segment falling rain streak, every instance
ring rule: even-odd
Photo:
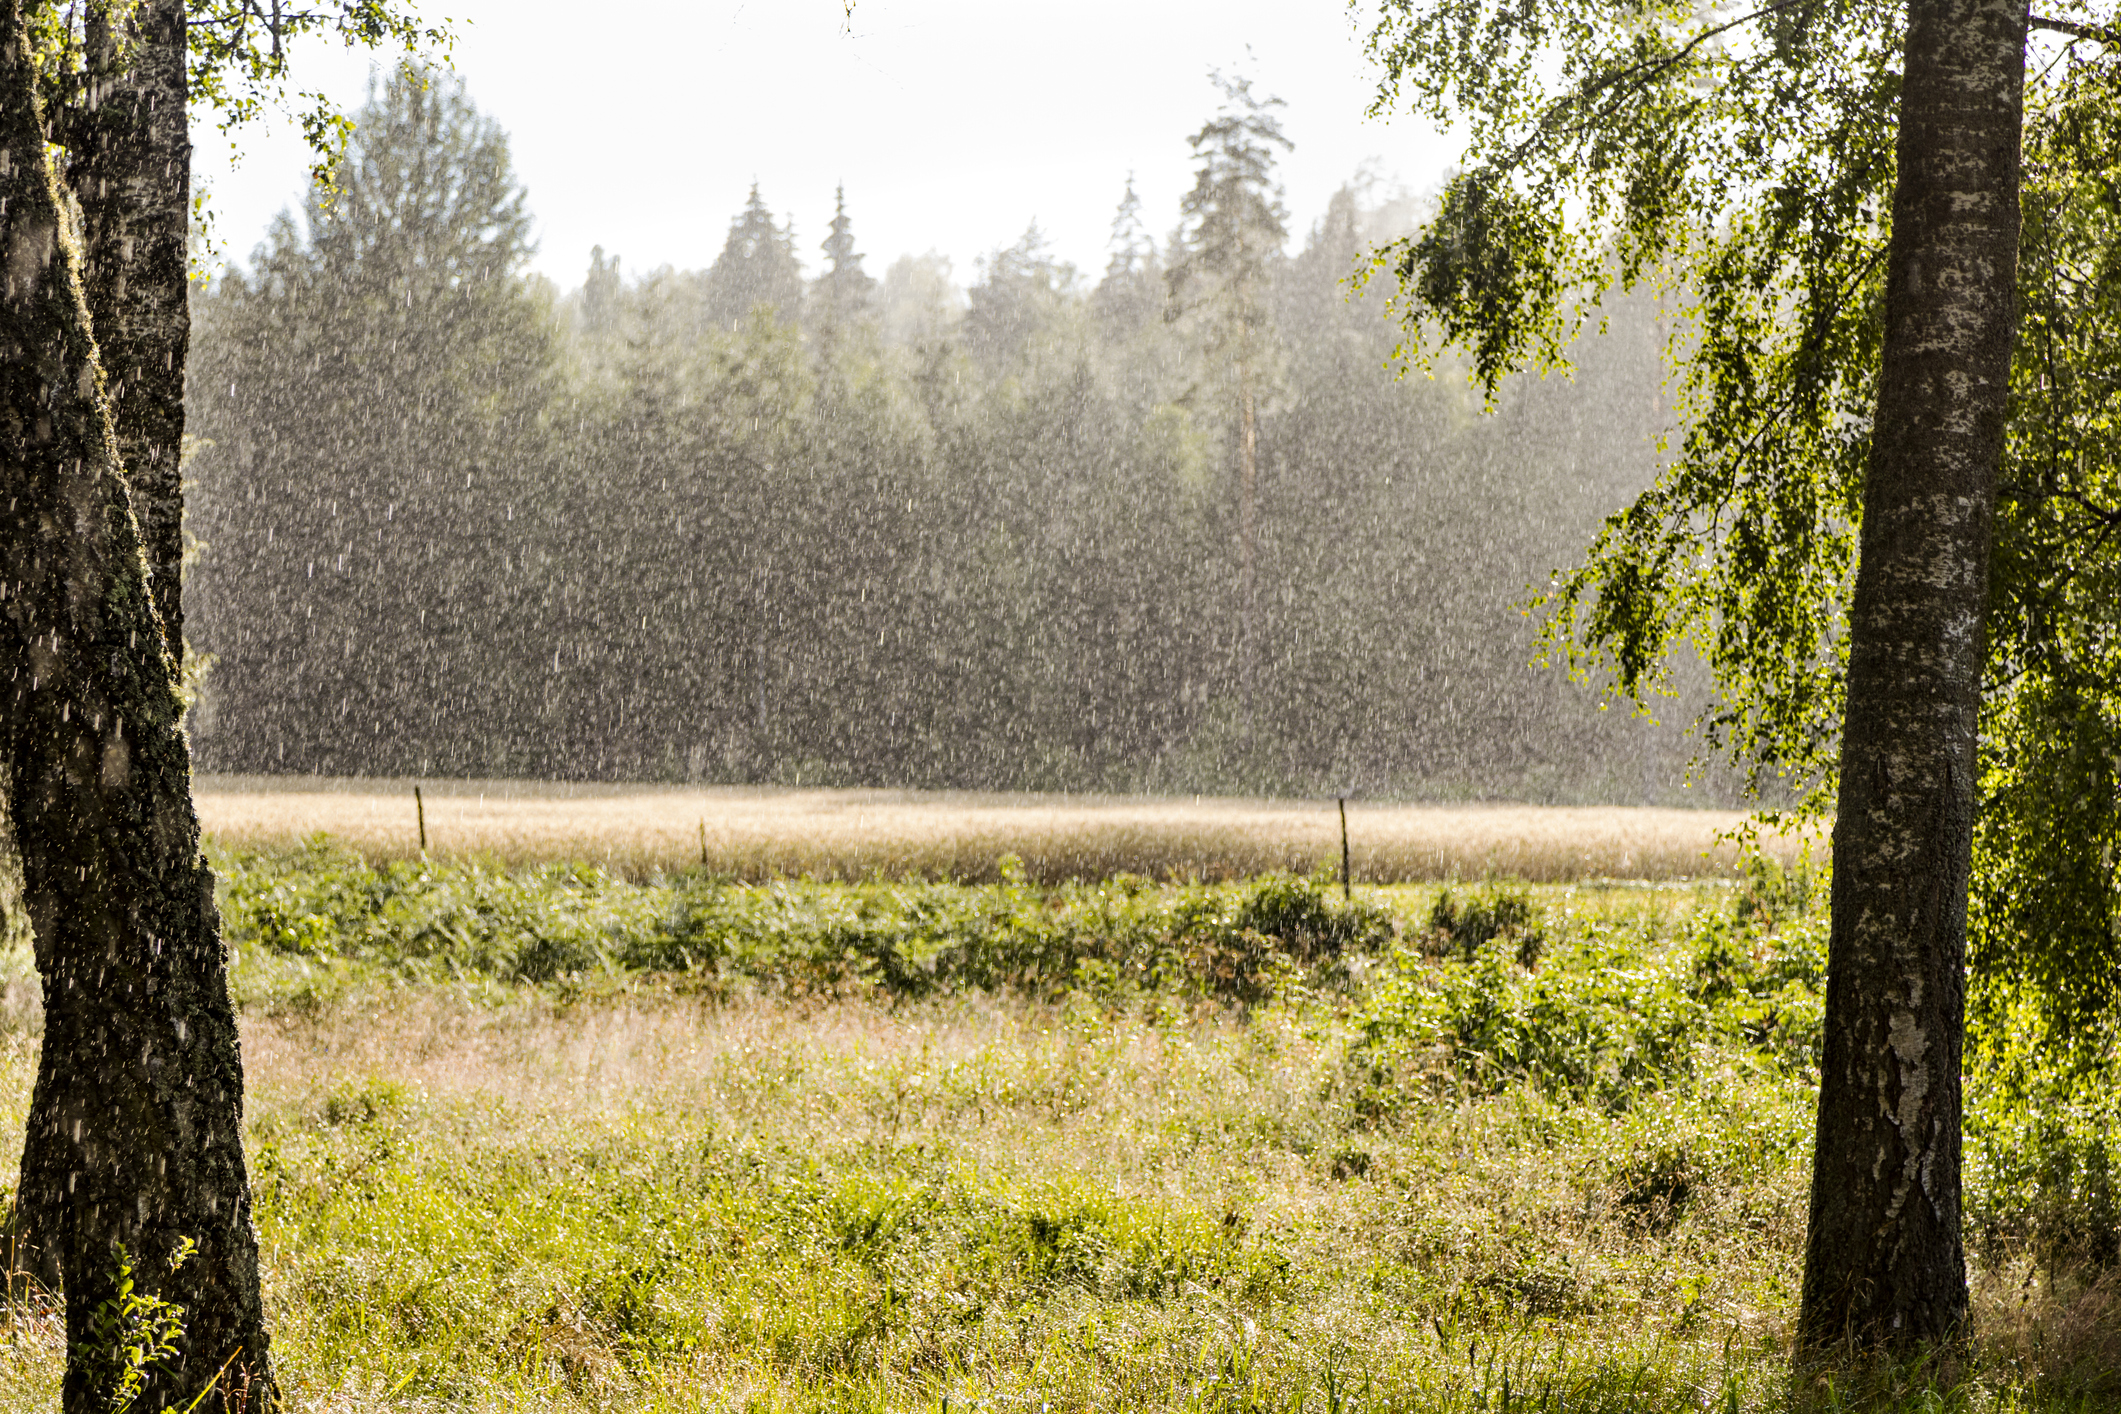
[[[450,79],[385,84],[361,120],[335,201],[319,198],[194,301],[191,640],[208,669],[192,732],[206,769],[1213,792],[1482,796],[1624,802],[1678,800],[1688,744],[1540,668],[1523,601],[1651,477],[1663,403],[1653,309],[1622,303],[1571,379],[1520,380],[1489,417],[1455,372],[1397,377],[1383,295],[1350,296],[1365,254],[1419,219],[1421,200],[1350,186],[1288,243],[1257,232],[1283,220],[1270,143],[1229,116],[1270,107],[1236,88],[1193,145],[1203,175],[1184,213],[1146,213],[1128,185],[1102,272],[1057,262],[1035,227],[980,261],[967,284],[937,255],[903,257],[870,275],[844,199],[812,239],[755,191],[703,268],[623,276],[618,256],[594,251],[584,284],[562,296],[526,272],[532,215],[500,132]],[[1249,251],[1250,264],[1216,263],[1218,240]]]

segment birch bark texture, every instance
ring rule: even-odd
[[[1799,1331],[1800,1345],[1816,1356],[1847,1345],[1905,1347],[1949,1340],[1962,1330],[1968,1301],[1961,1229],[1961,1064],[1964,1028],[1967,903],[1991,526],[2005,425],[2014,327],[2027,6],[2024,0],[1913,0],[1909,7],[1886,292],[1884,340],[1851,620],[1846,714],[1840,759],[1824,1048]]]
[[[183,662],[181,450],[185,421],[183,394],[189,341],[188,258],[190,144],[187,117],[186,0],[145,0],[128,10],[104,0],[87,11],[84,86],[60,136],[70,155],[66,177],[80,207],[84,289],[105,381],[118,449],[147,556],[151,587],[169,651],[176,662]]]
[[[19,1200],[64,1285],[69,1356],[62,1401],[67,1412],[109,1409],[116,1366],[94,1343],[94,1319],[112,1299],[121,1246],[141,1289],[183,1308],[184,1337],[175,1355],[153,1367],[134,1409],[184,1407],[211,1384],[200,1411],[265,1406],[272,1390],[241,1134],[242,1069],[210,874],[201,855],[175,678],[120,460],[82,288],[77,247],[64,219],[46,142],[21,0],[0,0],[0,491],[9,509],[0,523],[0,759],[45,994],[45,1034],[24,1149]],[[184,1239],[198,1251],[171,1270]]]

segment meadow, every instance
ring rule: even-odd
[[[1814,880],[1762,858],[1733,881],[1340,887],[1326,872],[1224,882],[1040,882],[1006,858],[991,882],[745,880],[695,871],[638,879],[593,865],[382,859],[318,840],[298,849],[218,853],[249,1070],[251,1162],[278,1364],[295,1410],[1461,1410],[2102,1409],[2121,1403],[2121,1291],[2062,1242],[2008,1150],[2019,1137],[1977,1103],[1967,1139],[1978,1337],[1944,1359],[1830,1379],[1793,1377],[1787,1356],[1805,1205],[1825,932]],[[53,1407],[63,1351],[48,1302],[11,1304],[0,1349],[0,1410]],[[34,1009],[16,1006],[0,1040],[0,1144],[18,1146],[35,1056]],[[8,963],[19,1001],[28,960]]]
[[[998,859],[1012,855],[1040,883],[1132,873],[1158,878],[1242,879],[1279,870],[1306,871],[1341,854],[1335,801],[1139,797],[758,787],[682,787],[494,780],[421,781],[366,778],[203,776],[196,793],[204,829],[226,849],[289,849],[321,831],[372,861],[418,858],[422,851],[415,785],[421,786],[429,856],[450,859],[493,858],[516,865],[582,860],[638,878],[695,867],[747,880],[803,876],[855,880],[874,875],[991,883]],[[1744,852],[1727,838],[1747,817],[1731,811],[1646,808],[1415,805],[1353,801],[1346,806],[1354,877],[1370,884],[1496,876],[1550,883],[1592,877],[1669,880],[1735,874]],[[1797,857],[1803,842],[1793,838],[1763,845],[1785,863]]]

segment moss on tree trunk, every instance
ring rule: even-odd
[[[184,1308],[180,1351],[153,1370],[138,1409],[188,1403],[233,1356],[228,1379],[255,1408],[270,1384],[241,1134],[242,1069],[210,874],[201,855],[175,681],[112,428],[72,238],[64,225],[39,113],[20,0],[0,0],[0,487],[9,507],[0,529],[0,754],[45,995],[45,1036],[22,1164],[21,1203],[64,1284],[69,1348],[65,1409],[108,1409],[113,1368],[94,1347],[95,1318],[110,1300],[121,1247],[131,1257],[141,1289]],[[172,1273],[169,1262],[185,1239],[199,1250]]]
[[[181,585],[183,496],[179,466],[184,428],[184,383],[190,331],[188,304],[189,145],[184,0],[144,0],[112,24],[112,0],[100,0],[88,11],[86,68],[80,102],[67,113],[60,136],[69,153],[67,180],[80,208],[83,282],[115,433],[149,567],[151,587],[170,653],[181,664],[183,654]]]

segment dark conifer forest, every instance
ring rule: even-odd
[[[1398,374],[1386,279],[1354,285],[1367,252],[1415,225],[1422,202],[1354,180],[1307,229],[1291,229],[1273,165],[1286,152],[1275,102],[1234,80],[1192,143],[1200,178],[1178,213],[1146,212],[1122,173],[1106,268],[1085,272],[1054,258],[1035,224],[963,273],[938,256],[864,254],[858,203],[788,217],[756,185],[724,234],[700,231],[701,268],[624,276],[618,254],[591,252],[582,286],[563,294],[528,272],[533,214],[499,132],[453,79],[397,77],[376,91],[337,180],[193,300],[190,631],[203,693],[191,725],[207,770],[862,784],[929,787],[1387,795],[1631,802],[1681,800],[1690,743],[1540,666],[1528,597],[1652,477],[1665,405],[1654,309],[1624,302],[1576,350],[1576,375],[1514,381],[1491,417],[1456,369]]]

